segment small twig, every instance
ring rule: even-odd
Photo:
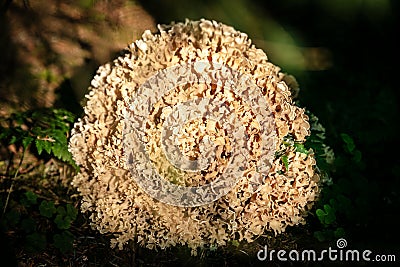
[[[34,170],[34,169],[42,164],[41,161],[37,161],[39,162],[34,163],[30,166],[26,168],[25,169],[20,171],[19,174],[26,174]]]
[[[137,225],[135,225],[134,238],[133,242],[132,243],[132,260],[131,262],[132,266],[136,266],[136,262],[137,260],[136,256],[137,250]]]
[[[113,266],[119,267],[119,265],[112,263],[114,262],[109,261],[109,265],[110,264]]]
[[[8,153],[10,153],[8,165],[7,166],[5,175],[8,177],[9,177],[9,173],[13,162],[14,157],[14,153],[10,152]]]
[[[87,236],[81,236],[76,239],[94,239],[97,237]]]
[[[17,177],[19,173],[19,169],[21,168],[22,164],[25,154],[26,148],[24,148],[21,158],[16,171],[12,180],[7,196],[3,211],[2,217],[4,216],[8,205],[11,193],[12,192],[16,177]]]

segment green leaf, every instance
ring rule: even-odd
[[[353,154],[353,158],[354,162],[359,163],[361,162],[362,157],[362,153],[357,149],[355,150],[354,150]]]
[[[66,144],[64,145],[58,142],[56,142],[53,144],[52,151],[54,155],[54,156],[63,161],[66,162],[70,163],[72,160],[72,156],[68,150],[68,145]]]
[[[40,205],[39,207],[40,213],[43,216],[49,218],[51,218],[56,211],[56,209],[54,203],[55,202],[43,200]]]
[[[323,225],[329,225],[335,222],[336,220],[335,209],[330,206],[331,205],[326,204],[325,203],[323,211],[322,209],[318,209],[316,210],[316,214],[320,221]]]
[[[284,165],[286,172],[288,169],[288,164],[289,166],[288,157],[287,155],[283,155],[281,158],[282,162]]]
[[[337,200],[333,198],[331,200],[330,198],[329,204],[330,204],[332,208],[336,210],[338,208],[338,204],[339,205]]]
[[[5,140],[7,140],[9,135],[10,135],[10,130],[6,128],[4,128],[0,126],[0,141]]]
[[[296,150],[296,152],[302,153],[308,155],[309,151],[305,148],[303,144],[299,143],[294,143],[294,146]]]
[[[17,141],[20,139],[15,136],[12,136],[10,142],[9,140],[9,144],[13,144],[17,142]]]
[[[63,206],[59,206],[57,209],[57,215],[54,220],[54,221],[59,229],[69,229],[71,225],[72,221],[74,221],[76,219],[78,211],[75,208],[75,207],[70,204],[67,204],[65,209]]]
[[[69,216],[65,216],[58,214],[55,219],[54,221],[56,224],[58,228],[63,230],[65,229],[69,229],[71,225],[72,220],[71,219]]]
[[[35,145],[38,153],[40,156],[43,150],[44,146],[44,145],[42,140],[36,139],[35,141]]]
[[[322,242],[326,240],[326,234],[322,231],[316,231],[314,232],[314,236],[318,241]]]
[[[340,134],[340,135],[345,144],[345,149],[350,153],[352,153],[354,151],[355,147],[354,140],[347,134],[344,133]]]
[[[324,206],[325,215],[326,214],[324,218],[324,224],[328,225],[331,224],[336,221],[336,218],[335,211],[330,205],[326,204]]]
[[[49,154],[51,153],[52,142],[46,140],[36,139],[35,141],[35,145],[39,155],[41,155],[44,149],[48,155]]]
[[[75,220],[78,214],[78,210],[72,205],[71,204],[67,204],[67,215],[73,220]]]
[[[65,216],[67,214],[65,208],[61,206],[60,205],[57,209],[57,213],[60,215]]]
[[[330,240],[333,240],[334,238],[334,234],[332,230],[330,229],[325,229],[321,231],[315,231],[314,233],[314,237],[318,239],[321,243],[322,242]]]
[[[52,143],[49,141],[43,141],[43,147],[46,152],[46,153],[51,154]]]
[[[29,136],[25,136],[22,140],[22,144],[24,149],[25,149],[33,142],[34,138],[34,137],[27,135]]]
[[[335,213],[329,213],[325,216],[324,223],[328,225],[332,224],[336,221],[336,217]]]
[[[49,154],[77,168],[68,149],[68,141],[67,137],[71,126],[75,119],[73,114],[65,110],[59,109],[44,108],[44,109],[33,110],[29,111],[12,114],[9,119],[12,123],[9,125],[18,125],[18,126],[6,128],[1,127],[0,140],[8,144],[12,144],[16,143],[26,148],[33,142],[34,143],[38,153],[40,155],[45,151]]]
[[[25,191],[25,196],[27,200],[28,200],[30,204],[35,204],[37,203],[37,199],[38,197],[35,193],[31,191],[27,191],[26,193]]]
[[[239,247],[240,244],[239,241],[235,240],[231,240],[232,245],[236,247]]]
[[[326,215],[325,211],[324,211],[321,209],[317,209],[316,212],[317,217],[318,217],[322,224],[323,222],[324,224],[324,220]]]
[[[218,248],[218,246],[216,245],[210,245],[209,250],[212,251],[212,252],[217,250]]]
[[[345,230],[342,228],[341,227],[337,228],[334,232],[334,237],[337,238],[341,238],[345,236]]]
[[[21,198],[20,202],[23,206],[27,207],[31,207],[29,206],[37,204],[37,195],[31,191],[28,191],[24,193],[24,197]]]
[[[335,211],[335,209],[331,206],[329,204],[325,204],[324,207],[324,209],[327,214],[334,213]]]
[[[25,115],[24,117],[23,113],[15,113],[11,115],[10,118],[12,120],[16,122],[19,126],[23,124],[24,123],[24,119]]]
[[[71,251],[73,250],[73,246],[74,238],[73,234],[68,231],[65,231],[60,234],[56,234],[53,236],[54,246],[59,249],[62,253],[66,253]]]

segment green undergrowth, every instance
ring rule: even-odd
[[[3,215],[1,223],[1,227],[4,232],[8,232],[12,231],[15,236],[28,252],[43,252],[50,244],[64,253],[72,251],[73,247],[74,236],[69,230],[72,224],[77,217],[78,211],[73,205],[66,203],[55,204],[54,200],[46,200],[31,191],[19,192],[14,192],[15,196],[10,202]],[[0,208],[4,210],[4,205],[0,202]]]
[[[38,155],[46,154],[47,156],[51,156],[76,167],[76,166],[68,149],[68,136],[71,124],[75,121],[75,116],[71,113],[62,109],[54,109],[48,108],[15,113],[8,118],[2,118],[0,126],[0,142],[7,146],[12,145],[16,145],[18,148],[21,147],[25,150],[32,145]]]
[[[70,229],[78,214],[76,202],[72,200],[66,191],[69,190],[70,175],[77,168],[68,149],[68,136],[76,116],[65,110],[48,108],[15,113],[9,117],[0,119],[0,141],[3,147],[8,147],[8,157],[3,157],[1,163],[1,180],[0,187],[1,191],[0,206],[1,218],[0,225],[2,232],[7,233],[12,239],[14,245],[23,243],[23,249],[28,253],[37,253],[45,251],[48,247],[52,247],[64,254],[72,251],[74,239],[75,238]]]
[[[312,224],[314,237],[319,241],[324,242],[330,242],[348,236],[353,226],[361,223],[365,218],[366,210],[368,209],[367,200],[369,196],[368,187],[364,186],[369,183],[362,175],[365,165],[362,159],[362,153],[357,147],[353,138],[349,135],[342,132],[339,136],[342,147],[334,153],[333,150],[326,145],[325,134],[325,128],[318,122],[318,118],[309,112],[311,131],[311,135],[307,140],[305,146],[313,149],[317,163],[317,169],[320,174],[322,183],[320,198],[314,208],[313,215],[314,220],[308,220]]]

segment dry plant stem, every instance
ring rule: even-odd
[[[132,243],[131,246],[131,262],[132,266],[136,266],[136,259],[137,243],[135,239],[135,242],[130,242]]]
[[[14,153],[10,152],[9,151],[10,156],[9,157],[9,162],[7,166],[7,168],[5,174],[6,177],[9,177],[9,175],[12,164],[14,157]]]
[[[131,248],[132,258],[131,260],[132,266],[136,266],[136,260],[137,244],[138,244],[137,239],[137,226],[136,224],[134,231],[134,237]]]
[[[2,217],[4,216],[5,212],[6,212],[10,197],[11,193],[12,192],[16,177],[17,177],[19,173],[19,169],[21,168],[22,164],[25,154],[26,148],[24,148],[21,158],[15,173],[12,179],[12,180],[7,196],[3,211]]]

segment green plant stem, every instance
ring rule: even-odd
[[[12,179],[11,183],[7,196],[3,211],[2,217],[3,217],[5,213],[8,206],[9,201],[11,194],[12,191],[14,186],[15,180],[19,173],[19,170],[22,165],[22,164],[24,157],[26,149],[25,147],[24,149],[21,158],[16,171]]]

